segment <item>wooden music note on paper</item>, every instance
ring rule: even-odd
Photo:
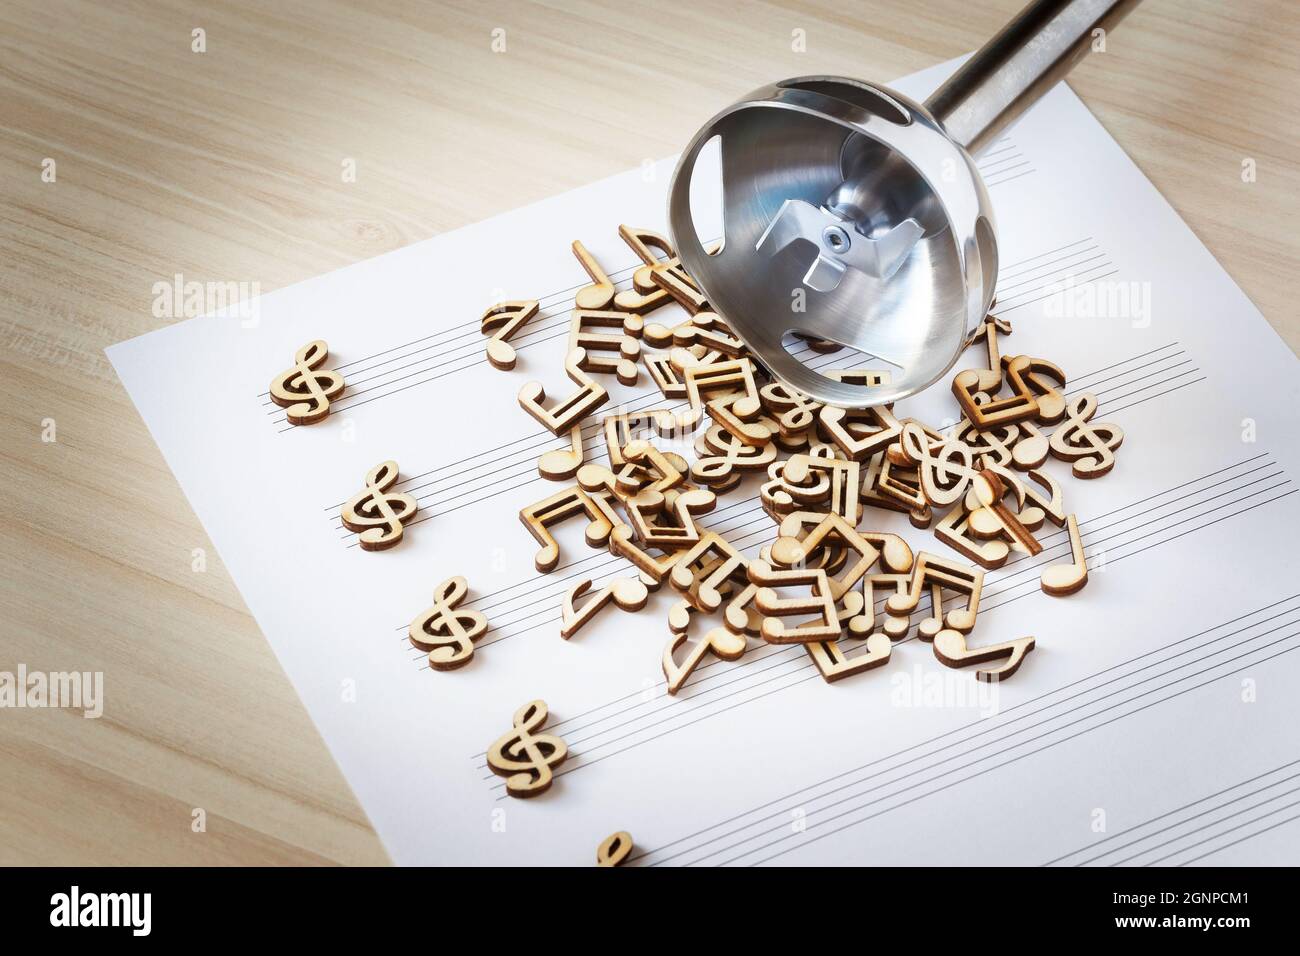
[[[1011,547],[1007,542],[999,538],[984,540],[973,533],[970,524],[972,513],[964,500],[951,510],[935,527],[935,537],[984,568],[991,570],[1002,567],[1010,557]]]
[[[996,527],[1030,555],[1036,555],[1042,551],[1042,546],[1016,514],[1007,507],[1003,500],[1008,488],[995,471],[985,468],[976,475],[971,486],[971,491],[979,505],[979,510],[971,512],[970,521],[972,529],[977,529],[980,513],[991,516]]]
[[[560,765],[568,756],[567,744],[560,738],[552,734],[537,733],[546,723],[548,716],[546,703],[539,699],[522,706],[513,716],[512,729],[492,744],[487,753],[487,764],[494,773],[505,777],[506,792],[512,797],[529,798],[540,795],[550,788],[553,781],[552,769]]]
[[[959,501],[965,494],[976,474],[974,466],[975,456],[969,446],[955,438],[928,434],[919,423],[908,421],[901,430],[898,443],[892,446],[886,454],[899,463],[917,468],[922,492],[927,502],[934,506],[944,507]]]
[[[928,586],[937,585],[968,596],[966,607],[949,611],[944,620],[947,627],[966,633],[973,629],[978,611],[984,576],[984,572],[954,561],[949,561],[927,552],[922,552],[917,557],[912,573],[911,585],[907,594],[897,594],[888,598],[886,605],[887,612],[894,615],[911,614],[918,605],[923,591]],[[920,632],[923,639],[933,637],[937,630],[932,619],[922,623]],[[935,619],[940,615],[941,602],[935,609]]]
[[[508,342],[528,321],[538,314],[539,302],[535,300],[518,300],[498,303],[486,310],[481,320],[481,333],[492,336],[486,344],[486,355],[491,365],[500,370],[510,370],[515,367],[517,356],[516,349]]]
[[[1112,470],[1115,464],[1114,450],[1121,446],[1125,436],[1121,427],[1110,423],[1091,423],[1097,409],[1097,398],[1090,393],[1083,393],[1068,403],[1065,414],[1066,420],[1052,435],[1049,442],[1051,454],[1058,459],[1071,462],[1073,476],[1082,479],[1099,478]]]
[[[755,605],[764,616],[760,632],[761,638],[772,644],[806,643],[812,641],[833,640],[841,635],[841,625],[826,572],[819,568],[796,568],[777,570],[759,560],[749,562],[748,573],[751,582],[760,586],[755,598]],[[809,594],[790,598],[779,597],[776,587],[805,587],[809,589]],[[807,617],[815,614],[814,620],[800,622],[791,628],[782,618],[789,616]]]
[[[864,633],[875,633],[877,628],[892,641],[902,640],[910,629],[910,610],[895,614],[890,612],[887,600],[895,595],[906,596],[910,594],[912,577],[910,573],[879,573],[865,576],[863,586]],[[875,607],[882,594],[886,597],[882,608],[883,618],[877,617]]]
[[[1078,527],[1076,514],[1069,514],[1066,520],[1071,548],[1072,563],[1051,565],[1044,570],[1040,579],[1040,586],[1045,593],[1055,596],[1063,596],[1075,593],[1084,587],[1088,580],[1088,572],[1083,548]]]
[[[321,368],[328,359],[328,346],[324,340],[315,340],[300,348],[295,355],[295,366],[277,376],[271,383],[269,393],[273,402],[286,409],[286,420],[294,426],[318,423],[329,415],[331,402],[344,392],[345,384],[343,376],[336,371]]]
[[[574,254],[593,283],[580,289],[575,296],[575,307],[581,310],[606,310],[613,303],[615,295],[615,286],[601,266],[580,241],[575,240],[571,247]]]
[[[724,661],[735,661],[742,658],[747,646],[745,635],[737,634],[725,627],[717,627],[708,631],[705,636],[692,644],[682,663],[677,663],[676,653],[690,641],[688,632],[684,630],[673,634],[662,655],[662,666],[667,682],[667,692],[675,696],[707,654],[711,654]]]
[[[418,510],[418,501],[409,494],[388,492],[399,480],[398,463],[390,459],[374,467],[366,476],[366,488],[345,503],[341,511],[342,522],[347,529],[359,533],[359,543],[362,549],[370,551],[384,550],[395,546],[402,540],[405,524],[410,522]]]
[[[1020,373],[1021,378],[1028,390],[1035,395],[1038,406],[1037,421],[1042,424],[1055,424],[1064,417],[1066,409],[1066,397],[1060,389],[1064,389],[1067,383],[1064,372],[1055,364],[1045,359],[1029,357],[1027,363],[1023,363]]]
[[[652,267],[668,260],[676,260],[676,254],[669,241],[659,233],[621,224],[618,233],[644,264],[633,272],[633,289],[617,293],[614,302],[615,308],[643,315],[673,301],[667,290],[658,287],[652,277]],[[666,348],[672,337],[661,325],[653,325],[653,334],[647,325],[647,341],[655,348]]]
[[[585,514],[589,521],[585,531],[585,541],[592,547],[601,547],[607,543],[613,530],[607,511],[580,487],[572,486],[521,510],[519,519],[542,546],[535,556],[535,566],[540,573],[549,573],[557,566],[561,550],[549,528],[577,514]]]
[[[998,335],[1011,333],[1011,322],[989,314],[971,339],[971,344],[985,342],[988,364],[987,368],[973,369],[978,375],[978,390],[994,396],[1002,386],[1002,365],[999,353]]]
[[[638,362],[641,352],[639,337],[643,332],[642,320],[638,315],[616,311],[575,309],[571,314],[568,355],[582,349],[582,357],[579,366],[585,372],[614,374],[623,385],[636,385],[639,378]],[[615,332],[598,331],[603,329],[615,329]]]
[[[596,857],[598,867],[616,867],[622,865],[629,857],[634,847],[632,836],[626,831],[618,831],[607,837],[598,847]]]
[[[670,552],[657,558],[636,543],[634,532],[630,525],[622,523],[615,526],[610,539],[609,549],[613,554],[627,558],[639,571],[642,579],[653,590],[657,590],[681,557],[686,552],[682,551]]]
[[[538,460],[538,471],[542,478],[554,481],[563,481],[571,479],[582,465],[584,460],[584,447],[580,425],[574,425],[570,431],[568,448],[554,449],[543,453]]]
[[[819,413],[819,420],[832,440],[841,450],[846,458],[861,462],[897,441],[903,426],[888,407],[884,406],[862,409],[846,409],[833,406],[824,406]]]
[[[743,573],[747,563],[743,555],[724,539],[714,532],[705,532],[697,543],[687,551],[681,552],[671,572],[670,580],[674,588],[686,595],[693,605],[707,613],[714,613],[722,605],[724,584],[730,579]],[[712,558],[723,559],[711,565]]]
[[[468,585],[463,575],[444,580],[435,590],[433,605],[415,618],[409,626],[408,635],[412,644],[420,650],[428,651],[428,662],[431,668],[438,670],[453,670],[468,664],[474,655],[474,642],[486,632],[488,624],[484,614],[474,610],[458,610],[458,606],[468,594]]]
[[[856,555],[856,561],[844,560],[845,570],[827,578],[831,598],[839,602],[845,593],[857,585],[880,557],[880,552],[857,531],[855,525],[840,514],[831,512],[815,516],[816,523],[801,539],[797,536],[802,530],[805,518],[798,512],[782,521],[779,535],[772,544],[769,552],[773,564],[786,568],[808,565],[808,558],[822,549],[833,546],[846,555]]]
[[[574,603],[591,589],[592,583],[590,579],[579,580],[566,593],[562,606],[561,636],[566,640],[593,619],[596,614],[611,601],[624,611],[640,611],[648,602],[649,592],[644,582],[638,578],[621,578],[612,581],[595,592],[581,608],[576,608]]]
[[[842,649],[838,641],[809,642],[803,646],[826,682],[833,683],[846,677],[882,666],[889,661],[892,651],[892,641],[884,634],[870,634],[866,639],[866,652],[849,657]]]
[[[542,383],[534,381],[525,384],[518,394],[518,402],[523,409],[557,436],[569,430],[585,416],[606,403],[609,397],[608,392],[580,368],[586,359],[584,350],[578,349],[568,355],[565,361],[565,370],[571,380],[580,387],[575,393],[559,401],[550,408],[544,407],[545,393]]]
[[[1039,413],[1039,406],[1033,391],[1023,376],[1035,361],[1032,357],[1022,355],[1003,359],[1004,375],[1012,395],[981,401],[976,397],[988,395],[980,386],[982,381],[980,370],[970,369],[964,370],[953,378],[952,390],[966,416],[976,427],[981,429],[1014,423],[1037,417]]]
[[[978,669],[975,677],[982,682],[995,682],[1009,678],[1018,670],[1025,657],[1035,647],[1035,639],[1031,636],[1004,643],[969,649],[965,634],[946,627],[934,636],[933,645],[935,657],[947,666],[957,668],[997,660],[1004,661],[999,667],[991,669]]]
[[[1012,449],[1011,465],[1018,470],[1027,471],[1039,468],[1046,460],[1049,454],[1049,439],[1033,422],[1026,420],[1015,426],[1019,432]]]

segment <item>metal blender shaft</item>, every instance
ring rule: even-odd
[[[1140,0],[1034,0],[991,39],[923,104],[948,133],[973,155],[978,153],[1064,76],[1092,49],[1094,29],[1110,30],[1137,5]]]

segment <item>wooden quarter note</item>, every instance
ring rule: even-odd
[[[575,307],[581,310],[607,310],[613,302],[615,294],[615,286],[598,262],[579,240],[572,243],[572,251],[584,270],[591,279],[591,284],[579,289],[575,296]]]
[[[1040,579],[1040,586],[1045,593],[1055,596],[1063,596],[1075,593],[1084,587],[1088,580],[1088,572],[1083,548],[1078,527],[1076,514],[1069,514],[1066,521],[1071,549],[1072,563],[1051,565],[1044,570]]]

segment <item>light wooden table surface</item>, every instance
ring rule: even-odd
[[[155,281],[257,281],[266,292],[676,152],[708,114],[745,91],[789,74],[838,73],[885,81],[976,48],[1020,6],[1020,0],[762,3],[733,2],[373,3],[228,3],[4,1],[0,3],[0,469],[0,669],[104,671],[106,712],[96,721],[67,710],[0,710],[0,863],[383,863],[387,857],[101,351],[167,322],[150,313]],[[1072,77],[1071,84],[1293,347],[1299,347],[1300,213],[1300,5],[1291,0],[1147,0]],[[1242,159],[1255,159],[1257,182],[1242,182]],[[193,548],[207,551],[207,571],[192,571]],[[505,29],[506,52],[491,52],[493,29]],[[55,420],[57,442],[42,442],[42,420]],[[206,53],[192,52],[193,29],[205,30]],[[356,160],[356,182],[341,181],[344,160]],[[194,810],[206,811],[206,832],[192,832]],[[792,51],[793,30],[805,30],[806,52]],[[55,160],[55,182],[41,179],[45,159]]]

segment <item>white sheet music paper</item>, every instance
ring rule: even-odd
[[[1035,635],[1038,648],[990,702],[969,670],[948,670],[915,638],[897,645],[888,666],[826,685],[802,648],[753,644],[739,663],[708,662],[676,698],[665,695],[660,663],[674,591],[666,585],[639,615],[608,608],[569,642],[558,636],[559,602],[573,580],[628,575],[629,564],[582,542],[583,519],[560,526],[560,568],[539,576],[519,510],[564,487],[537,477],[536,456],[565,443],[543,431],[515,402],[523,383],[539,378],[553,398],[572,389],[561,367],[573,290],[587,281],[568,248],[579,237],[625,288],[636,260],[615,233],[619,222],[665,231],[665,194],[673,161],[630,172],[262,297],[257,327],[219,316],[191,320],[112,347],[108,354],[245,598],[396,863],[591,864],[599,841],[617,829],[634,834],[637,864],[1296,863],[1300,858],[1300,597],[1292,539],[1300,523],[1296,357],[1069,89],[1056,88],[980,161],[997,212],[1001,240],[1000,313],[1015,325],[1002,350],[1054,359],[1127,435],[1112,475],[1085,483],[1051,460],[1094,570],[1086,589],[1060,600],[1039,591],[1040,568],[1069,556],[1066,532],[1044,526],[1045,553],[989,573],[973,644]],[[549,793],[531,802],[508,798],[482,757],[522,703],[542,697],[572,753]],[[491,627],[466,669],[434,672],[404,634],[441,580],[463,574]],[[382,460],[395,458],[422,511],[396,550],[368,554],[340,524],[339,506]],[[265,392],[302,344],[322,337],[349,386],[326,423],[293,429]],[[514,339],[520,363],[508,374],[487,365],[478,317],[501,298],[540,298],[544,312]],[[775,535],[751,485],[725,496],[703,522],[751,552]],[[914,549],[958,556],[896,514],[869,508],[862,526],[901,532]],[[957,407],[945,383],[898,407],[933,423],[952,421]],[[643,373],[635,389],[602,375],[616,406],[653,408],[665,402]],[[954,66],[947,63],[898,84],[919,99]],[[598,412],[583,431],[589,455],[604,460]]]

